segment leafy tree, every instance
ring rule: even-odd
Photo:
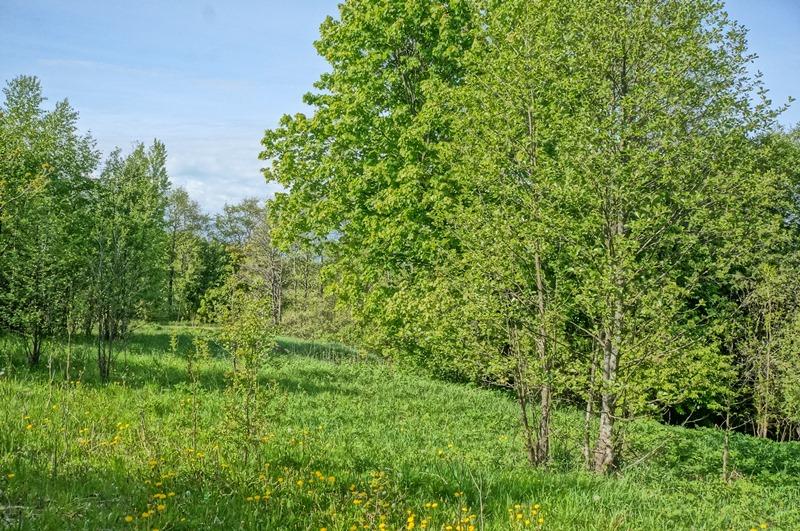
[[[315,109],[313,115],[284,116],[280,127],[264,135],[262,158],[273,160],[269,174],[292,191],[276,198],[274,206],[278,220],[273,237],[284,244],[300,239],[316,246],[316,253],[325,257],[324,268],[332,289],[353,309],[367,344],[398,354],[415,350],[414,343],[406,343],[400,302],[410,294],[408,287],[453,243],[443,240],[431,212],[443,207],[450,192],[448,183],[439,180],[446,174],[434,147],[440,138],[451,135],[448,122],[432,119],[437,109],[428,103],[428,90],[438,83],[457,84],[464,74],[463,53],[470,45],[474,12],[465,0],[403,2],[355,0],[341,4],[339,20],[326,19],[315,47],[333,68],[316,83],[317,94],[307,94],[304,101]]]
[[[208,231],[210,221],[207,215],[202,213],[198,203],[192,200],[184,189],[176,188],[170,192],[166,212],[166,223],[169,241],[167,292],[167,315],[171,318],[186,319],[192,317],[198,308],[200,298],[205,290],[203,285],[205,236]]]
[[[148,149],[141,143],[125,158],[118,149],[110,155],[99,179],[96,198],[96,224],[93,230],[93,308],[99,329],[97,346],[99,371],[103,379],[108,379],[112,368],[114,342],[124,336],[133,318],[145,318],[154,314],[162,298],[166,280],[167,234],[165,229],[168,183],[165,167],[166,151],[164,144],[156,140]]]
[[[28,360],[31,365],[37,364],[41,355],[45,338],[64,329],[73,301],[83,285],[87,264],[82,248],[86,241],[86,231],[89,212],[87,194],[91,187],[89,175],[96,166],[98,157],[91,137],[78,135],[76,123],[78,115],[65,100],[57,103],[52,111],[43,110],[44,98],[37,78],[23,76],[12,80],[4,90],[6,103],[0,108],[0,309],[0,321],[4,326],[22,334],[27,340]]]

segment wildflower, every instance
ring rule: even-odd
[[[130,515],[128,515],[125,517],[125,521],[128,523],[132,522],[134,519],[134,517]]]
[[[544,520],[541,516],[537,521],[538,524],[541,525],[544,523]]]
[[[162,511],[162,512],[166,509],[166,505],[164,504],[158,504],[157,507],[158,511]]]
[[[29,423],[29,424],[26,425],[26,429],[29,430],[31,430],[33,427],[33,425]]]
[[[438,506],[439,505],[438,502],[432,502],[431,504],[431,508],[434,509],[436,509]]]
[[[15,477],[15,473],[8,473],[7,475],[7,479],[11,480],[12,479]]]
[[[768,528],[768,524],[766,523],[761,523],[759,527],[762,529],[766,529]]]

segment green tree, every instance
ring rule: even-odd
[[[95,201],[97,212],[92,235],[93,247],[93,273],[92,280],[93,308],[99,329],[97,345],[99,372],[104,381],[110,377],[113,361],[114,342],[126,334],[133,319],[152,317],[163,298],[168,263],[166,264],[168,239],[165,224],[165,214],[169,184],[165,168],[166,150],[163,143],[156,140],[149,149],[139,143],[126,158],[116,149],[109,157],[99,179]]]
[[[463,54],[471,45],[474,13],[469,2],[460,0],[395,2],[355,0],[342,3],[338,20],[329,17],[322,25],[317,50],[332,66],[331,72],[323,75],[315,85],[318,92],[304,98],[314,109],[313,115],[284,116],[278,129],[265,133],[262,158],[272,160],[268,175],[292,190],[290,194],[279,194],[274,203],[277,221],[272,236],[283,244],[302,240],[315,247],[315,253],[324,257],[324,274],[332,291],[352,309],[366,344],[394,355],[419,350],[405,325],[403,305],[419,275],[431,269],[439,254],[455,243],[444,239],[432,213],[445,206],[453,191],[435,146],[452,134],[447,120],[436,120],[437,107],[428,103],[428,94],[440,83],[448,85],[459,83],[464,73]]]
[[[203,283],[204,263],[205,236],[208,232],[210,221],[207,215],[202,213],[198,203],[192,200],[184,189],[176,188],[169,193],[166,214],[166,224],[169,241],[168,247],[167,314],[170,319],[187,319],[192,317],[199,307],[200,298],[205,290]]]
[[[41,86],[36,78],[23,76],[12,80],[4,90],[6,100],[0,110],[0,309],[0,324],[26,337],[29,364],[36,365],[41,357],[44,338],[64,330],[77,293],[83,288],[88,264],[83,251],[90,212],[87,196],[92,185],[89,176],[97,164],[98,157],[92,139],[77,132],[77,114],[66,101],[58,102],[50,112],[45,110]]]

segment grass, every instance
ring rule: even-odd
[[[555,465],[545,471],[526,466],[514,403],[502,393],[436,381],[361,357],[343,346],[282,338],[260,377],[259,401],[248,430],[241,414],[244,397],[231,391],[227,374],[232,366],[220,353],[200,365],[195,385],[187,375],[186,355],[195,332],[181,327],[151,327],[140,330],[120,351],[112,384],[98,384],[89,343],[74,346],[72,382],[63,381],[64,346],[54,344],[52,369],[27,370],[12,338],[0,338],[0,356],[6,367],[0,381],[0,526],[18,529],[328,529],[462,529],[750,529],[765,524],[772,529],[800,529],[800,444],[779,444],[734,434],[731,444],[736,479],[728,485],[719,480],[721,433],[708,429],[689,430],[640,421],[629,427],[630,453],[645,457],[616,478],[597,477],[582,471],[569,441],[577,441],[581,415],[562,409],[556,419]],[[170,353],[170,338],[178,338],[176,352]]]

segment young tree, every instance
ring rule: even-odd
[[[718,2],[710,0],[633,2],[618,0],[606,2],[574,2],[560,22],[583,31],[565,32],[563,74],[571,82],[559,96],[570,113],[563,113],[561,147],[570,150],[562,164],[575,178],[580,231],[573,253],[578,291],[574,295],[591,325],[586,330],[602,351],[600,366],[600,425],[594,455],[594,469],[601,473],[616,466],[620,441],[616,421],[644,407],[643,378],[649,371],[680,364],[696,367],[716,381],[724,381],[726,363],[711,337],[704,337],[698,328],[704,316],[694,295],[709,275],[718,274],[713,238],[727,238],[731,232],[716,231],[722,218],[727,221],[731,206],[756,185],[760,176],[749,173],[753,138],[771,128],[775,115],[765,102],[754,106],[750,96],[760,88],[759,80],[748,77],[744,29],[729,20]],[[676,381],[659,381],[656,386],[663,400],[676,403],[699,390],[695,385],[676,385]],[[739,223],[751,218],[740,210]],[[658,377],[676,377],[674,370]]]
[[[93,232],[93,304],[99,330],[97,346],[99,371],[102,379],[107,380],[112,372],[114,342],[126,334],[132,319],[150,316],[162,298],[167,266],[167,233],[165,229],[165,213],[169,183],[165,171],[166,150],[163,143],[156,140],[149,149],[139,143],[126,158],[117,150],[110,155],[98,182],[96,201],[97,217]]]
[[[87,264],[82,248],[85,242],[88,215],[87,192],[91,185],[89,175],[96,165],[98,157],[91,137],[77,134],[77,114],[66,101],[58,102],[52,111],[45,111],[41,86],[36,78],[22,76],[11,81],[5,89],[5,102],[0,111],[0,324],[26,337],[29,363],[35,366],[41,358],[44,338],[66,329],[69,309],[76,294],[81,290]]]
[[[198,203],[192,200],[184,189],[176,188],[169,193],[166,214],[166,224],[169,241],[168,247],[167,314],[170,319],[186,319],[192,317],[198,308],[200,299],[205,290],[202,284],[202,277],[204,269],[204,247],[206,243],[204,238],[208,231],[210,221],[207,215],[202,213]]]

